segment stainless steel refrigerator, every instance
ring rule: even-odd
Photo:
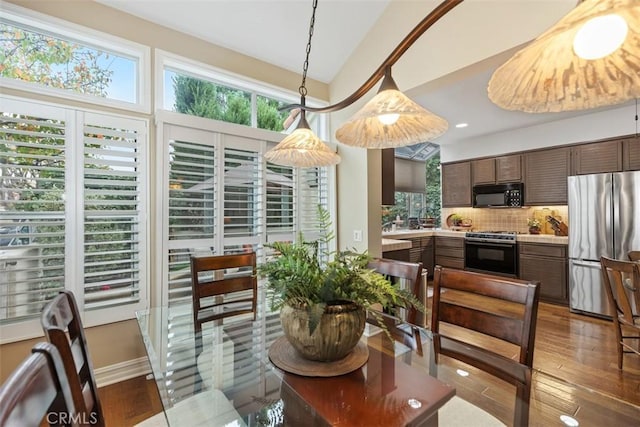
[[[627,261],[627,253],[632,250],[640,250],[640,172],[622,172],[590,175],[572,176],[568,178],[569,248],[569,276],[570,306],[572,311],[604,317],[611,317],[613,313],[610,308],[602,281],[599,259],[603,256]]]

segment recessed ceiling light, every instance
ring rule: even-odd
[[[457,128],[464,128],[468,126],[468,123],[459,123],[454,126]]]

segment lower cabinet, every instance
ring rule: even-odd
[[[460,269],[464,269],[464,238],[435,236],[435,264],[440,266]]]
[[[399,249],[401,250],[386,251],[382,253],[382,257],[387,259],[391,259],[399,261],[403,261],[408,262],[410,259],[410,249]]]
[[[526,280],[536,280],[540,282],[540,301],[564,305],[568,305],[568,275],[567,252],[567,245],[563,245],[532,243],[519,243],[519,278]]]
[[[417,263],[418,262],[423,262],[423,268],[427,270],[429,278],[433,276],[434,264],[434,237],[430,236],[423,236],[421,237],[414,237],[401,239],[395,238],[399,240],[406,240],[411,242],[412,246],[410,249],[386,252],[383,253],[383,257],[386,258]]]

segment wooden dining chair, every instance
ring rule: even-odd
[[[62,425],[77,425],[78,418],[74,416],[75,412],[71,390],[65,374],[62,360],[59,353],[54,346],[48,343],[38,343],[33,347],[32,352],[10,375],[0,389],[0,427],[17,427],[47,425],[53,426]]]
[[[83,420],[91,420],[93,426],[103,427],[105,423],[104,414],[101,407],[92,364],[82,323],[74,295],[71,291],[63,291],[46,305],[41,315],[41,322],[47,340],[59,351],[63,364],[65,373],[69,383],[74,406]]]
[[[628,353],[640,354],[640,263],[631,261],[624,261],[601,257],[602,276],[605,289],[613,315],[613,325],[615,330],[618,365],[619,370],[623,368],[623,354]],[[636,347],[631,346],[629,342],[636,342]],[[636,335],[628,335],[632,332]]]
[[[381,258],[374,258],[368,263],[368,267],[383,275],[393,283],[397,283],[401,280],[407,280],[406,284],[416,298],[420,299],[423,267],[422,263],[414,263],[396,260]],[[376,316],[374,312],[367,315],[367,323],[384,328],[388,331],[392,338],[422,355],[422,341],[420,335],[419,329],[416,325],[417,315],[418,311],[413,307],[407,310],[406,321],[409,323],[398,326],[395,320],[387,316]]]
[[[435,266],[431,330],[433,334],[434,352],[433,359],[435,363],[440,355],[451,357],[477,368],[516,386],[516,401],[514,415],[514,425],[527,427],[529,420],[529,408],[536,323],[539,298],[539,281],[527,281]],[[514,347],[519,351],[517,359],[510,358]]]
[[[630,261],[636,262],[640,261],[640,250],[634,250],[636,251],[632,251],[628,252],[628,257]]]
[[[255,321],[257,300],[257,289],[256,256],[255,252],[197,257],[191,256],[191,265],[193,313],[194,326],[196,333],[201,332],[203,323],[248,313],[252,313]]]
[[[368,263],[368,267],[383,275],[394,284],[396,284],[403,279],[407,282],[407,286],[416,298],[420,299],[422,281],[423,263],[415,263],[383,258],[374,258]],[[407,310],[406,321],[412,324],[416,324],[418,312],[414,307]]]

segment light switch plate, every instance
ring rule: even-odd
[[[354,242],[361,242],[362,240],[362,230],[354,230],[353,233],[353,238]]]

